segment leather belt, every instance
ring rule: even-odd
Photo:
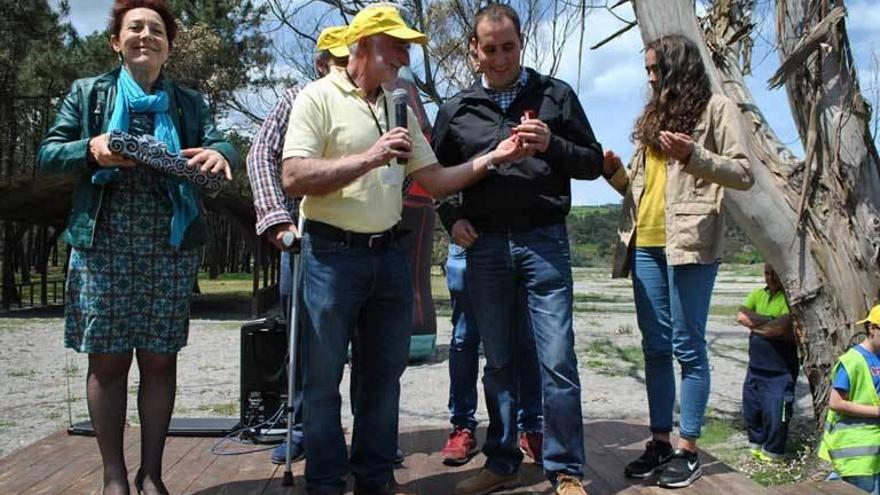
[[[407,235],[408,231],[400,228],[396,225],[386,231],[375,233],[362,233],[344,230],[328,224],[321,222],[309,220],[304,220],[304,231],[316,237],[323,239],[340,242],[350,246],[365,247],[369,249],[381,249],[392,244],[396,240],[400,239]]]

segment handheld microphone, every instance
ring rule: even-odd
[[[407,91],[401,88],[399,88],[394,90],[392,94],[395,111],[395,118],[396,126],[406,128],[408,128],[408,121],[407,104],[409,97]],[[408,163],[406,158],[397,158],[397,163],[404,166]]]

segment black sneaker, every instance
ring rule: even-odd
[[[645,452],[636,460],[627,465],[624,472],[625,476],[632,478],[645,478],[649,477],[656,471],[663,467],[671,458],[673,454],[672,446],[668,442],[657,440],[652,440],[647,442]]]
[[[680,488],[689,486],[702,475],[701,465],[697,454],[683,449],[677,449],[660,475],[658,481],[658,485],[665,488]]]

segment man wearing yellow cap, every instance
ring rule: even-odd
[[[829,479],[839,478],[873,495],[880,495],[880,304],[872,308],[867,317],[857,323],[867,326],[867,334],[861,343],[853,346],[839,359],[831,374],[832,386],[829,396],[829,405],[823,438],[819,450],[819,457],[832,463],[834,470]]]
[[[408,27],[394,7],[367,7],[352,19],[347,36],[351,54],[347,68],[332,70],[328,76],[305,87],[293,105],[283,153],[283,184],[288,196],[304,196],[300,211],[305,219],[302,241],[305,370],[304,425],[307,456],[305,474],[308,493],[344,494],[348,472],[354,474],[356,495],[400,493],[392,476],[398,426],[400,377],[407,363],[412,315],[412,283],[408,257],[400,240],[404,234],[397,226],[401,219],[403,177],[409,175],[437,198],[476,183],[493,165],[519,159],[526,151],[511,137],[456,168],[439,166],[410,109],[405,122],[396,122],[391,96],[380,85],[395,81],[399,68],[409,64],[409,43],[426,43],[425,35]],[[350,462],[341,425],[339,387],[353,327],[357,329],[358,383],[354,406],[354,421]]]
[[[289,253],[284,248],[281,240],[285,232],[296,232],[295,204],[285,196],[281,186],[281,156],[291,108],[300,89],[297,85],[285,90],[263,123],[252,145],[247,157],[248,175],[253,193],[255,210],[257,218],[256,229],[258,235],[266,235],[268,240],[281,251],[281,277],[280,290],[283,309],[288,307],[292,290],[292,277]],[[333,66],[344,67],[347,62],[346,27],[337,26],[323,29],[316,43],[315,68],[319,77],[326,75]],[[301,382],[295,388],[293,436],[291,440],[291,454],[293,460],[301,459],[304,454],[302,435]],[[282,465],[286,459],[286,443],[273,450],[271,461]]]

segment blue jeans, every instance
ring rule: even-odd
[[[673,363],[673,356],[681,366],[680,436],[694,441],[699,438],[710,390],[710,372],[706,348],[705,332],[712,291],[718,268],[717,263],[703,265],[695,264],[668,266],[664,247],[652,248],[636,248],[632,267],[633,287],[638,324],[642,334],[642,346],[644,357],[651,433],[663,433],[672,431],[676,387]]]
[[[453,330],[449,351],[449,364],[450,384],[448,405],[454,427],[476,429],[477,390],[476,383],[478,376],[480,338],[467,293],[465,280],[466,266],[466,249],[449,242],[446,274],[452,309],[452,320]],[[525,298],[521,302],[523,313],[516,340],[519,407],[517,413],[518,431],[525,432],[543,431],[542,402],[540,376],[534,339],[525,309]]]
[[[520,232],[498,233],[480,232],[480,236],[467,251],[467,285],[486,358],[483,380],[490,422],[483,452],[487,457],[486,468],[498,474],[507,474],[516,472],[523,457],[517,447],[517,429],[516,420],[517,392],[515,336],[522,313],[521,295],[524,291],[541,370],[544,424],[543,463],[546,474],[552,482],[558,472],[582,478],[585,458],[581,404],[581,390],[574,347],[572,320],[573,293],[567,232],[564,224],[555,224]]]
[[[831,472],[827,478],[827,480],[842,480],[872,495],[880,495],[880,474],[872,476],[855,476],[841,477],[837,472]]]
[[[397,242],[380,249],[370,249],[316,236],[306,231],[303,237],[303,302],[305,358],[304,424],[306,455],[306,488],[311,493],[344,491],[349,467],[358,483],[367,487],[377,487],[392,480],[397,441],[400,385],[399,380],[406,366],[409,352],[412,314],[412,280],[408,256],[403,243]],[[355,327],[357,331],[356,345],[358,382],[353,406],[354,420],[350,461],[347,455],[340,415],[341,399],[339,389],[350,341]]]

